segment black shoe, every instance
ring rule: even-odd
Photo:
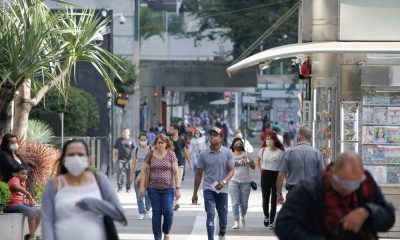
[[[24,237],[24,240],[29,240],[30,238],[30,234],[26,234]]]
[[[121,192],[122,191],[122,187],[118,187],[117,192]]]
[[[126,193],[130,193],[130,189],[126,189]]]
[[[267,227],[270,225],[269,219],[267,218],[265,218],[264,221],[264,226]]]
[[[180,205],[178,204],[175,205],[173,210],[176,211],[179,209]]]

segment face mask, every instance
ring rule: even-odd
[[[198,138],[200,137],[200,134],[195,134],[195,137]]]
[[[18,150],[19,146],[18,144],[11,144],[10,147],[11,150],[14,151]]]
[[[244,147],[242,146],[235,146],[234,149],[238,151],[244,151]]]
[[[78,176],[88,167],[89,161],[88,163],[88,158],[83,156],[68,156],[64,158],[64,165],[70,174],[74,176]]]
[[[162,126],[160,126],[157,128],[160,133],[163,129]]]
[[[352,181],[348,180],[344,180],[340,178],[340,177],[335,174],[333,174],[333,180],[342,187],[352,191],[354,191],[358,189],[363,181],[365,180],[365,175],[364,175],[358,180]]]
[[[267,147],[268,146],[274,146],[274,141],[272,140],[266,140]]]
[[[147,145],[147,141],[139,141],[139,143],[142,147],[143,146]]]

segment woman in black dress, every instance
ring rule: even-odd
[[[18,166],[22,166],[27,167],[27,165],[18,153],[18,140],[16,135],[8,133],[3,136],[0,146],[0,177],[1,181],[8,182],[13,176],[13,174],[16,170]]]

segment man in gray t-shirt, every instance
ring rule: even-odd
[[[224,240],[226,231],[227,221],[228,205],[227,182],[231,179],[234,174],[234,158],[231,150],[223,146],[222,147],[223,139],[220,128],[214,127],[209,130],[210,138],[210,148],[201,152],[198,161],[198,167],[194,185],[194,190],[192,200],[192,204],[197,204],[198,200],[197,193],[203,176],[204,174],[203,189],[203,193],[207,218],[206,224],[207,228],[208,240],[214,240],[214,225],[215,209],[217,210],[219,219],[219,239]]]
[[[299,130],[298,137],[299,143],[295,146],[287,150],[284,154],[278,166],[278,170],[279,172],[277,182],[277,187],[278,203],[283,204],[284,199],[282,195],[282,189],[283,179],[286,175],[287,179],[288,188],[289,192],[302,180],[316,176],[322,172],[325,168],[325,164],[322,153],[316,149],[311,146],[312,131],[306,127],[300,127]]]

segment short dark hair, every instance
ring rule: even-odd
[[[179,130],[179,126],[176,124],[171,124],[170,126],[176,130]]]
[[[24,170],[28,171],[27,167],[23,166],[24,165],[20,165],[16,167],[14,171],[14,173],[19,172]]]
[[[148,140],[147,134],[142,132],[142,133],[139,134],[138,139],[141,139],[139,138],[143,136],[146,137]]]

